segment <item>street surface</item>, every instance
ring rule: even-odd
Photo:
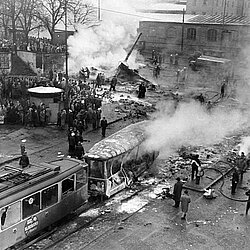
[[[173,174],[166,169],[167,158],[157,160],[151,170],[150,178],[142,178],[141,181],[147,181],[149,189],[139,194],[126,203],[119,203],[119,193],[111,202],[107,204],[98,211],[104,213],[103,217],[96,221],[87,228],[79,231],[67,238],[51,249],[79,249],[114,250],[163,249],[231,249],[249,249],[250,241],[249,237],[250,231],[250,215],[245,216],[245,209],[246,203],[228,199],[221,195],[218,190],[221,184],[221,180],[214,187],[218,197],[212,201],[204,199],[201,192],[189,191],[192,200],[187,216],[187,220],[181,220],[181,209],[172,208],[173,200],[169,199],[162,199],[158,195],[165,184],[173,187],[176,178],[182,170]],[[15,126],[0,125],[0,159],[1,163],[20,156],[20,144],[22,139],[27,139],[26,147],[31,163],[36,163],[53,160],[59,157],[67,156],[68,146],[66,131],[62,131],[54,126],[34,128],[26,128]],[[176,85],[174,71],[166,66],[157,82],[160,86],[155,92],[146,92],[146,101],[159,105],[162,101],[170,98],[169,91],[178,91],[185,101],[201,91],[218,90],[217,84],[207,86],[190,81],[185,85]],[[210,145],[210,149],[201,145],[199,151],[209,150],[214,153],[209,160],[214,163],[228,152],[236,148],[242,136],[250,135],[249,130],[245,129],[236,133],[215,145]],[[95,142],[101,140],[101,130],[84,132],[84,146],[86,152]],[[250,170],[247,170],[242,183],[238,187],[236,194],[233,198],[243,200],[248,199],[244,192],[249,188],[250,178]],[[122,119],[108,126],[107,136],[134,122],[138,119]],[[79,215],[79,217],[60,228],[57,233],[75,227],[79,221],[95,215],[95,211],[90,210]],[[119,118],[124,117],[114,112],[111,104],[106,107],[105,115],[108,121],[112,122]],[[227,196],[231,197],[230,190],[230,176],[226,176],[223,191]],[[191,170],[188,166],[182,174],[189,178]],[[149,78],[151,73],[150,68],[141,69]],[[43,249],[43,243],[41,243],[29,249]],[[170,80],[167,85],[164,80],[168,75]],[[227,105],[231,101],[227,100],[220,105]],[[18,160],[9,164],[18,166]],[[123,221],[124,216],[130,215],[132,216]]]

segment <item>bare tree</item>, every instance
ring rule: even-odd
[[[18,24],[18,19],[23,7],[23,1],[21,0],[6,0],[1,3],[1,20],[7,32],[7,28],[8,29],[10,25],[11,27],[13,43],[16,43],[16,36]]]
[[[96,18],[96,11],[92,4],[91,3],[80,0],[75,0],[77,1],[72,1],[68,3],[70,15],[69,18],[69,22],[74,28],[76,32],[77,30],[77,24],[82,24],[90,26],[94,21]]]
[[[4,31],[4,38],[8,38],[8,32],[10,24],[10,17],[11,16],[7,15],[7,6],[5,1],[1,1],[3,2],[0,2],[0,25],[3,27]]]
[[[29,33],[33,30],[37,29],[37,28],[41,27],[41,21],[37,18],[38,14],[38,10],[39,2],[38,0],[22,0],[23,2],[23,7],[18,18],[19,23],[22,28],[26,41],[28,44],[28,39]]]
[[[63,18],[65,14],[65,6],[67,6],[68,2],[68,0],[42,0],[40,3],[39,9],[40,9],[37,15],[38,18],[40,19],[44,26],[48,31],[51,37],[52,42],[53,42],[55,30],[57,25],[64,20],[63,19]]]

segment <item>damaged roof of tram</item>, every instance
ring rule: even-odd
[[[110,136],[102,140],[94,145],[84,156],[86,158],[100,160],[106,160],[117,156],[123,153],[131,150],[135,147],[140,144],[144,141],[146,137],[145,128],[148,123],[147,121],[143,121],[138,123],[132,124],[124,128]]]

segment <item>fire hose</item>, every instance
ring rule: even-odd
[[[225,183],[225,179],[224,175],[219,169],[212,167],[207,167],[209,168],[205,168],[203,169],[208,169],[212,170],[211,169],[216,171],[220,173],[222,177],[222,183],[218,190],[222,196],[223,196],[228,199],[239,202],[247,202],[250,200],[246,199],[239,199],[233,198],[227,195],[223,192],[223,187]],[[221,162],[225,163],[229,165],[232,165],[228,162],[224,161],[218,161],[216,164],[219,162]]]

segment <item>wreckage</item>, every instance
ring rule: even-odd
[[[153,83],[147,79],[141,76],[136,69],[130,69],[127,63],[128,60],[134,49],[142,34],[143,33],[139,33],[138,37],[129,51],[124,61],[120,63],[116,71],[115,75],[121,82],[128,81],[134,83],[139,83],[143,82],[147,87],[149,87],[154,84]]]

